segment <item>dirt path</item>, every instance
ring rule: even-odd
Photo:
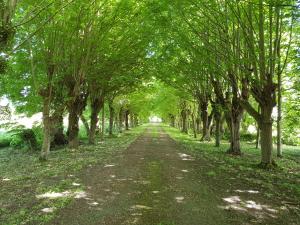
[[[150,225],[215,225],[238,224],[249,224],[245,216],[238,217],[234,214],[221,208],[224,203],[221,198],[210,189],[205,180],[199,179],[199,172],[201,174],[202,162],[185,153],[173,140],[158,127],[151,127],[141,136],[125,151],[121,154],[115,157],[110,164],[93,167],[84,171],[81,178],[83,183],[87,188],[85,193],[67,207],[61,210],[56,218],[50,224],[90,225],[94,224],[121,225],[127,224]]]

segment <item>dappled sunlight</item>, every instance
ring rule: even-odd
[[[246,193],[255,194],[259,193],[259,191],[253,190],[241,190],[237,189],[236,191],[235,189],[235,192],[242,193]]]
[[[81,184],[74,182],[71,184],[74,186],[80,186]]]
[[[135,216],[142,216],[144,214],[140,213],[133,213],[130,215]]]
[[[41,209],[42,212],[47,213],[53,213],[55,209],[56,208],[53,207],[49,208],[45,208]]]
[[[188,170],[184,169],[180,171],[182,171],[182,172],[186,173],[190,172]]]
[[[158,191],[152,191],[153,194],[158,194],[160,192]]]
[[[75,194],[74,198],[78,199],[85,198],[87,197],[87,193],[83,191],[78,191],[73,194]]]
[[[48,192],[43,194],[37,195],[35,196],[39,199],[47,198],[52,199],[67,197],[71,195],[71,192],[70,191],[67,191],[63,192]]]
[[[228,204],[225,206],[220,206],[218,207],[224,209],[229,210],[233,210],[241,212],[247,213],[258,218],[267,218],[265,217],[277,218],[276,212],[277,214],[278,212],[279,211],[275,209],[268,205],[258,203],[258,202],[251,200],[242,200],[240,196],[229,196],[231,197],[221,198]]]
[[[11,179],[9,178],[3,178],[2,181],[11,181]]]
[[[92,206],[96,206],[100,204],[97,202],[90,202],[92,203],[87,203]]]
[[[126,181],[130,179],[123,178],[119,178],[115,180],[120,181]]]
[[[195,159],[190,155],[183,153],[178,153],[179,157],[184,161],[194,161]]]
[[[114,164],[108,164],[104,166],[104,168],[113,167],[116,165]]]
[[[76,192],[69,191],[66,191],[62,192],[47,192],[43,194],[37,195],[36,194],[36,198],[41,199],[55,199],[59,198],[74,197],[76,199],[86,198],[87,196],[86,192],[82,191],[74,191]]]
[[[175,198],[178,204],[179,203],[183,203],[183,200],[186,199],[182,196],[177,196],[179,197],[175,197]]]
[[[135,183],[146,185],[150,184],[152,182],[145,180],[141,180],[139,181],[132,181]]]
[[[144,210],[142,209],[149,210],[153,208],[148,206],[142,205],[135,205],[130,207],[132,208],[130,209],[139,209]]]

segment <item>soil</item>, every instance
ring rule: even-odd
[[[236,188],[230,186],[230,177],[226,175],[218,178],[211,178],[207,174],[213,167],[213,163],[201,158],[193,156],[180,146],[165,133],[162,128],[153,126],[147,129],[127,150],[117,154],[109,164],[103,165],[98,165],[84,169],[79,176],[85,189],[84,193],[65,208],[60,210],[55,218],[48,224],[93,225],[124,225],[128,224],[149,225],[200,225],[269,224],[298,224],[293,222],[283,223],[282,213],[259,197],[257,191],[244,187],[232,194]]]

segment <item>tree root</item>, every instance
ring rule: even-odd
[[[277,168],[278,168],[278,166],[274,160],[273,159],[271,163],[266,163],[262,162],[257,166],[260,168],[266,170],[271,170]]]

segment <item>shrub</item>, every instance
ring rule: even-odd
[[[10,145],[10,141],[11,143],[12,137],[10,135],[3,133],[1,134],[0,135],[0,148],[7,147],[11,146]]]
[[[8,132],[12,133],[12,139],[10,143],[11,148],[12,147],[29,150],[35,150],[39,149],[38,142],[36,136],[36,135],[33,129],[15,129]]]

